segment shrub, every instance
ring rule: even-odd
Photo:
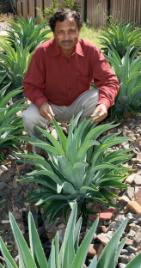
[[[112,66],[115,72],[119,79],[120,83],[120,90],[118,96],[117,95],[115,106],[112,107],[111,112],[113,117],[123,117],[124,114],[132,112],[140,112],[141,110],[141,61],[140,57],[136,57],[136,53],[131,55],[131,53],[132,49],[127,51],[124,57],[120,58],[120,55],[114,50],[109,51],[108,58],[108,59]]]
[[[136,51],[141,50],[141,32],[140,28],[135,28],[131,23],[125,24],[116,24],[112,23],[109,27],[102,31],[102,33],[100,39],[101,45],[103,50],[106,55],[108,54],[109,50],[116,50],[119,55],[121,58],[126,54],[127,50],[131,49],[132,47],[132,53]]]
[[[48,34],[50,31],[48,27],[46,27],[47,22],[45,20],[41,23],[37,24],[37,18],[32,18],[26,19],[22,17],[21,17],[16,20],[17,21],[13,21],[8,25],[10,26],[8,30],[7,31],[7,35],[8,33],[7,39],[11,46],[16,50],[18,45],[23,51],[23,49],[27,49],[31,52],[41,43],[47,40],[48,38]]]
[[[68,222],[63,240],[61,246],[59,244],[59,234],[58,232],[52,242],[51,251],[50,256],[48,260],[46,259],[34,221],[31,213],[29,213],[28,218],[29,240],[30,250],[12,214],[9,215],[11,227],[14,235],[15,240],[17,245],[19,257],[19,264],[17,265],[15,261],[10,254],[4,243],[2,239],[0,241],[0,247],[4,258],[5,264],[0,266],[2,268],[6,267],[7,268],[11,267],[12,268],[38,268],[53,268],[51,267],[58,268],[83,268],[85,263],[86,258],[89,246],[95,232],[98,224],[98,220],[95,221],[85,236],[80,245],[79,244],[79,238],[81,227],[82,221],[81,217],[77,222],[77,207],[74,205]],[[127,220],[123,221],[110,241],[104,249],[98,260],[96,256],[92,259],[88,267],[89,268],[115,268],[117,264],[120,253],[124,245],[125,241],[124,239],[120,240],[126,226]],[[141,254],[138,254],[125,268],[140,268],[141,258]]]
[[[30,197],[32,201],[37,202],[38,205],[42,205],[45,211],[49,216],[54,217],[59,214],[68,209],[75,200],[78,204],[81,211],[85,213],[83,209],[89,201],[96,202],[101,202],[108,205],[111,204],[116,195],[114,193],[113,189],[118,189],[125,188],[125,186],[122,182],[125,177],[125,169],[121,164],[130,159],[131,155],[128,151],[120,149],[116,151],[112,151],[112,147],[125,141],[127,141],[127,137],[121,137],[116,134],[102,135],[107,131],[115,127],[117,125],[109,124],[102,124],[98,126],[91,124],[90,120],[86,119],[79,124],[78,125],[79,116],[71,121],[68,133],[68,137],[65,136],[60,126],[54,121],[54,126],[58,135],[58,141],[46,130],[40,130],[44,138],[44,141],[34,137],[31,142],[36,147],[38,147],[45,151],[48,155],[48,160],[37,154],[29,154],[21,156],[26,160],[35,166],[34,170],[23,180],[28,183],[32,182],[39,185]]]

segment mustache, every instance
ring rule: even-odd
[[[71,40],[65,40],[60,42],[63,44],[66,44],[74,42]]]

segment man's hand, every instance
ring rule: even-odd
[[[39,110],[41,115],[47,119],[48,121],[52,121],[54,119],[54,115],[53,111],[51,107],[48,103],[44,103],[40,108]]]
[[[108,114],[108,110],[105,104],[99,104],[96,108],[92,115],[91,116],[91,117],[93,121],[93,122],[98,123],[102,121],[106,118]]]

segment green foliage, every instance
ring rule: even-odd
[[[37,202],[38,205],[42,205],[48,215],[54,217],[69,207],[75,201],[78,203],[80,210],[84,207],[87,202],[91,201],[100,202],[109,205],[115,197],[113,189],[118,189],[125,188],[125,186],[122,182],[125,177],[125,169],[121,164],[130,159],[131,155],[128,151],[119,149],[113,152],[111,147],[128,140],[126,137],[116,136],[118,134],[102,135],[107,131],[115,127],[117,125],[109,124],[103,124],[96,126],[87,119],[78,124],[80,114],[76,118],[71,121],[68,133],[68,137],[65,136],[60,126],[54,120],[54,126],[58,135],[58,141],[46,130],[40,130],[44,137],[44,141],[34,137],[31,142],[36,147],[38,147],[45,151],[48,155],[48,160],[44,159],[42,156],[34,154],[23,155],[24,160],[30,161],[36,167],[23,181],[37,183],[39,187],[33,193],[31,197],[32,201]]]
[[[15,45],[15,49],[7,42],[4,43],[2,43],[1,46],[2,50],[0,52],[0,58],[1,72],[2,78],[4,78],[6,84],[10,83],[11,84],[11,88],[17,88],[22,86],[23,75],[24,75],[27,70],[29,62],[30,62],[31,56],[30,52],[29,52],[28,48],[23,49],[18,45],[19,44]]]
[[[20,143],[20,136],[21,138],[23,128],[22,124],[22,120],[18,115],[17,117],[17,113],[23,109],[23,103],[18,101],[19,102],[15,102],[14,105],[11,102],[12,97],[16,96],[22,91],[18,89],[12,91],[5,96],[4,97],[2,93],[3,91],[1,89],[0,94],[0,158],[2,158],[2,149],[7,148],[16,148]]]
[[[140,49],[141,51],[141,29],[139,28],[135,28],[131,23],[125,24],[116,24],[112,23],[109,27],[102,31],[102,33],[100,39],[101,45],[103,50],[107,55],[109,50],[116,50],[121,58],[126,54],[127,50],[131,49],[132,47],[132,52],[133,52]]]
[[[44,268],[42,267],[51,268],[83,268],[85,263],[86,258],[90,242],[95,234],[98,223],[98,218],[94,223],[85,236],[80,245],[79,244],[79,239],[82,222],[81,217],[77,222],[77,208],[75,204],[69,218],[65,233],[61,246],[59,243],[59,234],[58,232],[52,242],[51,251],[48,261],[45,256],[36,227],[34,221],[33,217],[31,213],[29,213],[28,218],[29,240],[30,248],[28,246],[12,214],[9,215],[10,223],[17,246],[18,251],[19,255],[19,263],[17,264],[10,254],[2,239],[0,241],[0,247],[4,260],[5,264],[0,265],[1,268],[38,268]],[[90,263],[87,267],[90,268],[115,268],[117,264],[121,249],[123,248],[125,241],[124,239],[120,240],[123,233],[127,223],[127,219],[121,223],[121,224],[115,233],[110,241],[104,249],[98,260],[96,256],[92,259]],[[138,254],[125,268],[140,268],[141,258],[141,254]]]
[[[111,110],[112,114],[112,116],[117,117],[121,117],[126,113],[135,111],[136,112],[141,112],[141,74],[140,76],[141,68],[141,59],[140,57],[136,57],[136,53],[131,55],[132,49],[127,51],[125,55],[121,58],[117,51],[113,50],[109,51],[108,59],[114,69],[115,72],[119,79],[120,83],[120,89],[115,105]]]
[[[45,20],[41,23],[37,24],[37,18],[33,19],[33,18],[26,19],[22,17],[21,17],[16,20],[17,21],[11,21],[13,22],[9,23],[10,28],[7,31],[7,35],[8,33],[7,39],[8,41],[15,50],[17,50],[17,46],[19,46],[23,51],[23,49],[27,49],[31,52],[41,43],[47,40],[48,38],[48,33],[51,31],[47,28],[45,28],[47,23]]]
[[[77,0],[65,0],[61,2],[61,1],[56,0],[52,0],[50,7],[45,8],[43,14],[43,16],[47,17],[49,19],[58,9],[63,8],[67,8],[78,11],[79,10],[79,6],[77,2],[75,1]]]

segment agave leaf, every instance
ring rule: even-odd
[[[14,218],[12,214],[10,213],[9,215],[11,227],[13,232],[16,243],[22,259],[25,266],[25,267],[36,268],[37,268],[37,267],[31,255],[30,251],[26,242]]]
[[[0,239],[0,245],[1,251],[6,263],[7,267],[8,268],[12,268],[10,267],[14,268],[18,268],[18,265],[17,267],[16,263],[10,254],[4,243],[2,239]],[[0,266],[3,267],[4,268],[4,266]]]
[[[116,263],[117,259],[117,255],[116,254],[119,244],[120,239],[127,224],[127,220],[126,220],[122,222],[122,223],[117,230],[110,241],[104,249],[98,261],[97,268],[107,268],[112,267],[110,268],[115,268]],[[108,255],[108,259],[107,257]]]
[[[48,264],[46,258],[46,257],[43,250],[39,236],[36,228],[35,225],[32,214],[30,212],[28,215],[29,236],[30,245],[32,256],[39,266],[40,267],[44,267],[48,268]]]
[[[129,264],[127,264],[126,268],[141,268],[141,253],[135,257]]]
[[[88,268],[97,268],[97,257],[95,255],[94,257],[91,261],[90,266],[89,264]]]
[[[85,241],[83,240],[74,258],[73,262],[71,266],[71,268],[82,267],[82,266],[84,263],[85,259],[87,255],[89,245],[92,239],[92,235],[95,233],[98,223],[98,218],[94,223],[90,229],[87,233],[85,237]]]

